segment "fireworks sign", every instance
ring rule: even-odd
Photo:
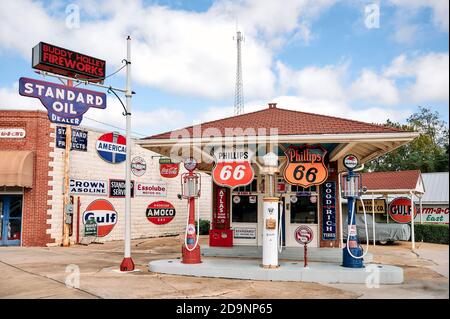
[[[92,82],[99,82],[103,83],[105,77],[106,61],[66,49],[42,42],[41,42],[32,49],[32,67],[39,70],[46,71],[56,74],[70,77],[79,78],[80,80]]]
[[[227,149],[219,148],[214,150],[215,164],[212,172],[213,180],[217,185],[232,188],[248,185],[253,181],[254,176],[254,172],[250,161],[254,152],[248,149],[235,149],[237,148]]]
[[[287,162],[283,172],[284,179],[291,185],[298,185],[307,188],[313,185],[319,185],[326,181],[329,173],[324,161],[327,151],[320,146],[314,146],[304,145],[299,147],[291,145],[285,151]]]
[[[19,94],[26,97],[38,98],[47,110],[49,120],[54,123],[66,124],[76,126],[80,125],[84,114],[92,107],[102,109],[106,109],[106,94],[90,90],[77,88],[23,77],[19,79]]]

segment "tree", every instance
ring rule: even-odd
[[[449,135],[447,123],[439,119],[439,112],[433,112],[429,109],[425,107],[419,107],[419,111],[411,115],[407,120],[407,124],[404,125],[387,120],[385,125],[401,129],[407,131],[417,131],[421,135],[409,143],[368,163],[365,168],[369,171],[392,171],[418,169],[424,172],[437,172],[449,170]]]

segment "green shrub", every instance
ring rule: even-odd
[[[435,224],[415,224],[415,240],[420,241],[432,243],[449,244],[449,225]]]
[[[207,220],[200,219],[200,224],[199,229],[200,235],[207,235],[209,234],[210,226],[210,222],[211,221]],[[195,226],[197,229],[197,221],[195,221]]]

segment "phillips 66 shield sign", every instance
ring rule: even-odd
[[[252,157],[253,153],[251,150],[247,149],[228,148],[228,149],[219,148],[214,150],[215,166],[212,172],[213,179],[216,185],[233,188],[239,186],[245,186],[252,182],[254,177],[254,172],[250,161]]]
[[[305,188],[315,185],[319,185],[326,181],[328,174],[328,170],[325,164],[324,159],[327,152],[322,146],[311,146],[307,145],[299,146],[295,146],[291,145],[284,151],[287,158],[287,162],[283,172],[284,178],[289,184],[301,186]]]

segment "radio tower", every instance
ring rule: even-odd
[[[237,45],[237,57],[236,80],[235,92],[234,111],[234,115],[239,115],[244,113],[244,100],[243,87],[242,74],[241,51],[241,43],[244,39],[240,31],[237,31],[236,39]]]

